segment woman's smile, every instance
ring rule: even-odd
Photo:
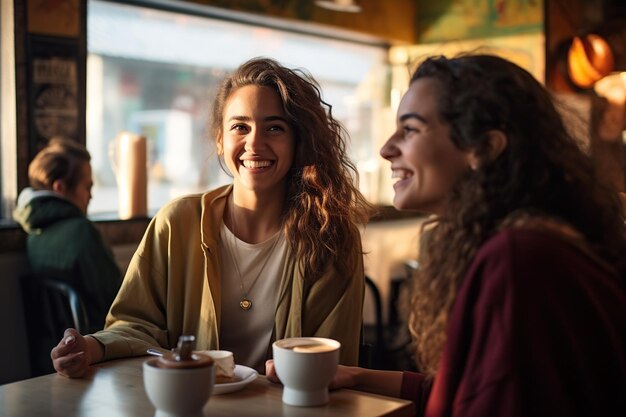
[[[254,160],[246,159],[241,161],[242,166],[249,170],[261,172],[274,165],[274,161],[270,160]]]

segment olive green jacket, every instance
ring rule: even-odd
[[[157,345],[166,349],[175,348],[179,335],[196,334],[196,350],[219,349],[219,336],[221,304],[221,259],[218,245],[226,199],[233,186],[225,186],[201,195],[193,195],[177,199],[164,206],[151,222],[130,264],[122,286],[107,318],[105,329],[93,335],[105,346],[105,359],[144,355],[148,347]],[[311,336],[334,338],[341,343],[340,362],[349,365],[357,365],[364,292],[364,275],[360,244],[354,247],[353,256],[359,257],[358,267],[350,277],[338,276],[332,267],[314,283],[304,282],[293,257],[289,255],[280,283],[274,330],[272,341],[288,337]]]

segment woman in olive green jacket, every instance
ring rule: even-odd
[[[237,363],[263,369],[273,340],[294,336],[315,336],[335,338],[342,343],[341,363],[357,364],[364,286],[363,263],[358,225],[366,222],[370,207],[354,185],[355,169],[347,157],[343,128],[331,115],[330,106],[323,102],[316,82],[303,72],[288,69],[269,59],[252,59],[241,66],[221,85],[213,109],[213,133],[221,159],[233,176],[233,184],[204,194],[180,198],[163,207],[151,223],[130,265],[121,289],[108,317],[105,330],[85,338],[70,328],[51,354],[55,368],[61,374],[72,377],[84,376],[89,364],[117,357],[143,355],[148,347],[173,348],[181,334],[195,334],[197,342],[196,349],[225,349],[234,351]]]

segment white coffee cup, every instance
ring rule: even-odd
[[[149,399],[156,409],[155,417],[203,417],[203,407],[209,399],[213,390],[215,369],[214,365],[191,368],[164,368],[157,366],[158,357],[144,362],[143,369],[144,386]]]
[[[329,400],[328,387],[336,372],[339,360],[340,343],[334,339],[311,337],[302,337],[298,338],[288,338],[276,341],[272,344],[275,370],[284,387],[282,399],[285,404],[297,406],[315,406],[327,404]]]

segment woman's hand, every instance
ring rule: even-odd
[[[77,330],[70,328],[65,330],[63,338],[56,347],[53,348],[50,355],[53,363],[54,369],[61,375],[72,378],[79,378],[85,376],[89,369],[90,364],[101,360],[103,356],[103,350],[95,339],[89,336],[85,337],[80,334]]]
[[[271,359],[266,361],[265,367],[266,371],[266,378],[270,381],[274,383],[281,383],[281,382],[276,373],[274,365],[274,361]]]
[[[330,389],[349,388],[394,397],[400,397],[402,381],[402,372],[396,371],[389,371],[373,370],[362,368],[339,365],[336,373],[329,387]],[[273,360],[268,360],[266,363],[266,376],[269,381],[276,383],[281,383],[276,373]]]
[[[329,387],[331,389],[348,388],[356,385],[355,377],[360,368],[339,365],[336,373]],[[277,375],[275,370],[274,361],[272,360],[266,360],[266,376],[269,381],[276,383],[280,383],[280,380]]]

